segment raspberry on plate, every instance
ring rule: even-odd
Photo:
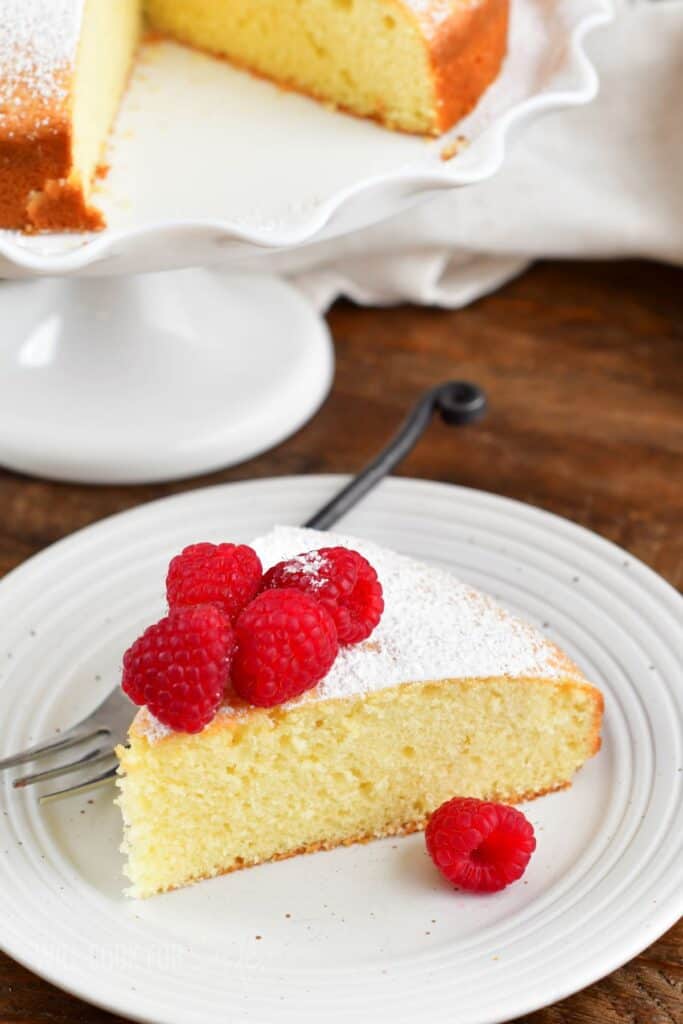
[[[236,647],[231,676],[234,689],[243,699],[256,706],[269,707],[291,700],[317,684],[329,671],[338,652],[337,631],[333,620],[324,606],[307,594],[294,588],[269,590],[262,593],[241,613],[235,625]]]
[[[146,704],[152,714],[161,722],[174,730],[190,733],[200,732],[214,717],[223,698],[235,645],[234,631],[227,617],[220,609],[209,605],[170,610],[168,615],[147,629],[124,654],[122,686],[127,695],[138,705]]]
[[[169,608],[206,604],[214,604],[221,608],[232,622],[260,590],[262,578],[262,565],[256,552],[247,545],[200,543],[187,547],[170,562],[166,580],[166,589]]]
[[[441,805],[432,815],[427,826],[425,838],[428,852],[435,865],[448,880],[460,888],[474,892],[496,892],[522,877],[536,845],[533,827],[523,814],[514,807],[476,799],[456,797]]]
[[[370,636],[380,620],[384,609],[382,589],[375,570],[367,560],[356,551],[342,547],[328,547],[302,554],[274,566],[264,576],[262,588],[292,587],[309,594],[324,605],[334,620],[340,645],[356,644]]]

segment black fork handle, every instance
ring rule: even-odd
[[[450,381],[428,390],[417,402],[398,431],[389,443],[356,477],[304,524],[305,527],[323,530],[330,528],[353,507],[406,457],[416,444],[430,423],[434,413],[438,411],[443,421],[450,425],[459,426],[475,422],[486,414],[488,402],[484,392],[478,385],[465,381]]]

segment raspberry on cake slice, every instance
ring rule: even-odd
[[[299,554],[294,558],[278,563],[264,575],[262,589],[277,587],[293,587],[309,594],[326,607],[335,623],[340,644],[356,644],[367,638],[380,622],[384,607],[382,587],[375,570],[366,559],[356,551],[343,547],[330,547]]]
[[[225,657],[231,662],[222,703],[206,726],[194,734],[154,713],[153,703],[139,709],[129,731],[129,746],[118,748],[125,849],[132,896],[144,897],[247,866],[348,843],[423,829],[431,819],[427,840],[436,864],[456,885],[491,891],[519,876],[533,847],[533,837],[514,808],[499,808],[569,785],[576,770],[599,749],[603,698],[572,661],[540,632],[448,573],[364,541],[308,530],[279,527],[252,544],[265,571],[261,592],[240,611],[233,624],[234,650],[227,652],[229,620],[219,602],[215,610],[225,623]],[[135,682],[130,691],[137,700],[146,693]],[[190,702],[194,684],[191,680],[184,694]],[[209,686],[208,705],[216,698]]]
[[[148,628],[124,654],[122,685],[124,691],[135,704],[146,706],[159,722],[174,730],[189,733],[200,732],[215,716],[224,698],[235,646],[235,635],[228,619],[220,609],[209,605],[172,609],[166,617]]]
[[[213,604],[221,608],[232,623],[253,599],[261,587],[263,574],[260,560],[254,550],[247,545],[199,543],[187,547],[171,561],[166,578],[166,591],[169,608],[207,604]]]
[[[258,597],[242,612],[236,623],[237,654],[232,668],[231,681],[236,694],[252,705],[270,707],[290,701],[316,685],[330,670],[338,653],[339,645],[335,623],[326,608],[309,595],[292,588],[269,590]]]

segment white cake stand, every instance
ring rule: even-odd
[[[370,123],[332,112],[315,103],[237,71],[226,64],[169,43],[147,45],[137,67],[111,143],[110,174],[99,186],[98,204],[105,210],[109,227],[98,235],[31,237],[0,231],[0,276],[13,279],[0,284],[0,464],[55,479],[100,483],[145,482],[183,477],[238,463],[278,443],[306,422],[326,397],[333,373],[332,344],[323,320],[293,287],[268,275],[273,257],[380,222],[441,191],[482,181],[501,168],[509,140],[521,126],[540,114],[589,102],[597,91],[597,78],[582,45],[589,31],[611,19],[609,0],[513,0],[510,53],[503,72],[472,115],[443,139],[431,141],[390,133]],[[443,160],[444,150],[455,135],[465,135],[470,144],[453,159]]]

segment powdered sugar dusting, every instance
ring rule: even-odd
[[[29,86],[32,96],[45,100],[64,95],[60,72],[73,62],[79,35],[84,0],[0,0],[0,103],[15,101],[20,86]]]
[[[158,721],[146,706],[139,709],[134,719],[136,731],[146,736],[151,743],[155,743],[172,733],[172,729]]]
[[[360,696],[402,683],[455,678],[481,678],[505,676],[515,678],[584,679],[579,671],[541,632],[509,614],[492,600],[440,568],[431,567],[392,552],[367,541],[298,528],[280,527],[252,543],[266,568],[304,552],[327,546],[344,546],[359,551],[374,566],[384,590],[385,612],[379,625],[370,638],[358,646],[342,648],[330,672],[315,690],[290,703]],[[143,709],[136,721],[136,728],[154,742],[170,732]],[[245,707],[227,702],[218,714],[243,716]],[[307,555],[306,562],[315,565],[315,555]]]
[[[455,15],[458,11],[474,5],[477,0],[401,0],[404,6],[414,13],[421,23],[423,30],[429,34],[436,31],[443,24]]]
[[[322,588],[327,580],[319,576],[322,569],[329,564],[328,560],[316,551],[302,553],[289,560],[288,564],[284,566],[282,571],[284,576],[298,576],[302,575],[310,577],[307,585],[313,590]]]

